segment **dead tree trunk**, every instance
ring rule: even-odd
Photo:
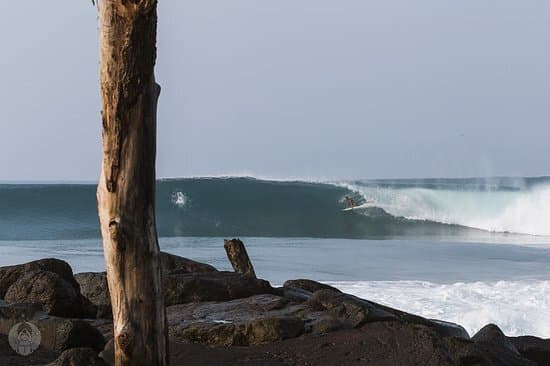
[[[233,267],[235,272],[240,273],[256,278],[255,272],[245,247],[242,241],[238,239],[234,239],[230,240],[224,240],[224,247],[226,251],[228,258],[231,263]]]
[[[114,320],[115,362],[116,366],[145,365],[150,366],[167,365],[167,332],[159,256],[159,250],[154,213],[156,142],[156,110],[160,87],[155,83],[154,68],[156,56],[156,27],[157,23],[156,0],[100,0],[99,4],[100,38],[100,73],[103,108],[102,112],[103,132],[103,157],[102,170],[97,193],[99,213]]]

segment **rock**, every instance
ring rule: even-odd
[[[110,366],[114,366],[114,340],[111,338],[107,343],[104,348],[102,352],[100,352],[99,357],[100,357],[104,360],[106,364]]]
[[[257,279],[241,274],[230,272],[213,272],[209,273],[183,273],[171,274],[164,277],[164,285],[165,303],[167,306],[192,302],[217,301],[225,301],[235,299],[248,297],[259,294],[265,294],[274,293],[275,291],[267,281]]]
[[[247,297],[259,294],[276,292],[266,281],[231,272],[221,272],[217,271],[197,273],[188,273],[177,270],[164,276],[164,293],[166,306],[192,302],[213,301],[222,301]],[[110,300],[105,272],[99,273],[84,273],[75,275],[82,289],[83,295],[89,299],[98,309],[98,317],[109,317],[111,310]]]
[[[89,272],[76,274],[74,277],[80,288],[82,294],[95,308],[95,312],[94,317],[101,318],[112,318],[112,310],[106,272]],[[167,297],[167,305],[175,304],[179,296],[178,291],[178,286],[174,282],[178,280],[169,273],[174,273],[174,276],[190,273],[217,273],[218,271],[213,267],[207,264],[197,262],[178,256],[161,252],[161,264],[166,277],[165,282]]]
[[[88,348],[75,348],[64,351],[59,358],[52,363],[46,366],[107,366],[104,360],[100,358],[95,350]]]
[[[360,329],[349,329],[328,333],[321,336],[317,335],[306,335],[281,342],[269,343],[257,348],[262,351],[278,355],[284,355],[284,360],[291,365],[313,365],[334,366],[338,365],[405,366],[421,365],[426,366],[456,366],[449,354],[439,335],[432,329],[425,326],[405,323],[397,320],[372,323],[368,323]]]
[[[377,307],[373,304],[353,296],[330,290],[317,290],[308,301],[308,305],[315,309],[324,309],[329,311],[332,316],[345,322],[349,322],[352,327],[358,327],[369,322],[393,320],[397,319],[394,315]]]
[[[52,351],[58,354],[68,349],[81,347],[92,348],[98,351],[98,352],[104,348],[105,342],[103,335],[86,321],[78,319],[68,319],[44,315],[40,316],[38,312],[33,319],[28,321],[36,325],[41,334],[41,349]],[[16,319],[0,319],[0,334],[6,335],[14,325],[20,321]]]
[[[320,290],[331,290],[335,292],[341,293],[341,291],[334,287],[314,281],[306,279],[297,279],[295,280],[289,280],[284,283],[283,287],[286,288],[300,289],[313,293]]]
[[[492,346],[492,347],[501,349],[505,349],[519,356],[519,352],[512,342],[506,337],[499,327],[493,324],[488,324],[480,330],[472,337],[472,341],[483,344]]]
[[[55,273],[73,286],[78,292],[78,284],[74,279],[72,270],[69,264],[61,260],[51,258],[29,262],[24,264],[4,267],[0,267],[0,299],[4,298],[8,288],[22,276],[34,271],[46,271]]]
[[[49,363],[56,359],[57,356],[54,352],[46,350],[40,347],[30,355],[24,357],[16,353],[10,346],[7,335],[0,334],[0,365],[5,366],[17,366],[40,365],[44,365]]]
[[[75,279],[78,283],[80,287],[82,295],[90,301],[97,309],[96,316],[98,318],[112,318],[112,311],[109,290],[108,291],[107,277],[105,272],[89,272],[87,273],[79,273],[75,275]]]
[[[348,329],[351,328],[351,324],[347,323],[335,318],[326,316],[319,319],[315,321],[310,325],[312,333],[319,334],[324,334],[344,329]]]
[[[26,320],[30,320],[34,319],[36,314],[41,313],[41,315],[44,315],[43,309],[40,304],[30,304],[22,303],[8,304],[0,300],[0,322],[5,319],[6,320],[17,320],[21,321]]]
[[[500,347],[494,344],[483,342],[478,343],[473,341],[454,337],[445,337],[443,340],[447,347],[448,351],[456,365],[473,366],[536,366],[533,362],[505,348]]]
[[[433,328],[441,335],[445,337],[456,337],[464,339],[470,339],[469,335],[465,328],[457,324],[449,322],[434,319],[430,319],[424,324]]]
[[[167,307],[167,314],[170,336],[172,340],[182,342],[197,342],[214,346],[243,346],[260,343],[274,339],[283,339],[301,334],[304,330],[304,324],[311,319],[316,319],[315,314],[309,313],[306,305],[289,303],[283,298],[275,295],[265,294],[224,302],[214,302],[192,303]]]
[[[5,295],[6,302],[11,303],[34,303],[41,304],[45,312],[51,315],[67,317],[86,317],[87,309],[83,306],[84,302],[77,288],[56,273],[42,270],[30,272],[22,276],[9,287]]]
[[[523,357],[528,359],[536,363],[540,366],[550,366],[550,339],[543,339],[531,336],[522,336],[518,337],[508,337],[508,338],[516,348]]]
[[[180,273],[204,273],[217,272],[217,269],[210,265],[194,261],[186,258],[171,254],[163,252],[160,253],[161,266],[163,273],[166,274],[176,271]]]
[[[270,317],[256,320],[247,326],[245,332],[248,344],[260,344],[293,338],[297,337],[304,332],[304,322],[302,319],[295,317]]]

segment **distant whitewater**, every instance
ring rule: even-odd
[[[157,188],[157,213],[159,234],[164,237],[183,236],[201,236],[205,237],[226,236],[355,238],[446,237],[483,239],[505,234],[521,234],[533,236],[550,236],[550,178],[436,179],[410,180],[369,180],[330,182],[272,181],[249,178],[187,178],[159,181]],[[54,185],[0,184],[0,240],[95,238],[99,237],[94,185],[58,184]],[[360,205],[369,202],[368,206],[348,212],[342,212],[345,196],[350,196]]]

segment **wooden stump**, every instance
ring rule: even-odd
[[[238,239],[234,239],[230,240],[224,240],[224,247],[226,251],[228,258],[231,263],[233,267],[235,272],[247,275],[256,278],[256,275],[252,264],[250,260],[245,247],[242,241]]]

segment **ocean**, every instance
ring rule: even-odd
[[[550,178],[503,178],[326,181],[290,181],[227,177],[223,178],[193,178],[160,180],[157,186],[157,222],[162,250],[212,264],[221,269],[231,269],[223,248],[223,238],[239,237],[245,242],[258,275],[278,286],[288,279],[309,278],[328,283],[352,294],[425,316],[460,323],[472,334],[488,323],[496,323],[509,335],[533,335],[550,338]],[[76,272],[105,270],[99,234],[94,184],[0,184],[0,266],[47,257],[66,259]],[[346,195],[353,198],[359,207],[351,211],[344,211]]]

